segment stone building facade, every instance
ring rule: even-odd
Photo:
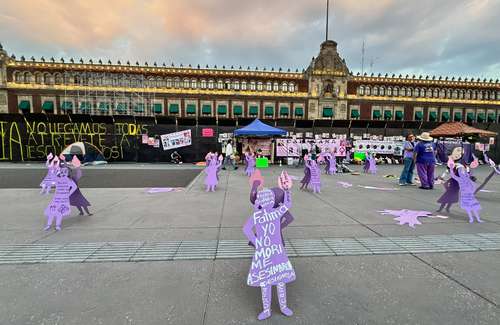
[[[304,71],[290,71],[227,67],[174,66],[121,63],[65,60],[16,58],[0,46],[0,113],[30,113],[152,116],[159,115],[198,119],[202,117],[211,117],[217,120],[247,118],[303,120],[370,120],[440,122],[451,121],[465,121],[471,123],[500,123],[500,85],[499,81],[426,76],[356,75],[349,71],[345,61],[338,53],[336,41],[328,40],[321,44],[319,53]]]

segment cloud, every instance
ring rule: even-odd
[[[316,55],[325,36],[324,27],[325,2],[321,0],[252,0],[104,0],[4,0],[0,9],[0,40],[9,52],[28,57],[67,57],[139,61],[210,65],[276,67],[306,68],[312,56]],[[497,54],[500,49],[500,21],[494,15],[500,11],[500,0],[403,0],[335,0],[331,11],[330,34],[339,44],[339,50],[352,71],[361,71],[361,48],[364,40],[366,49],[364,70],[369,72],[496,77],[500,59]]]

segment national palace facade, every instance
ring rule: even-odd
[[[500,123],[500,83],[496,80],[463,79],[434,76],[356,75],[350,72],[345,62],[339,55],[336,42],[328,40],[321,44],[319,53],[304,71],[252,69],[248,67],[169,66],[153,64],[93,61],[15,57],[0,46],[0,113],[30,113],[153,116],[158,115],[197,119],[204,117],[229,120],[255,117],[272,120],[373,120],[439,122],[448,121],[463,121],[471,123]]]

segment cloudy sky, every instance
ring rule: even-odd
[[[267,67],[303,69],[318,52],[320,43],[325,39],[325,0],[79,0],[0,0],[0,41],[9,54],[51,58],[75,58],[131,61],[202,65]],[[361,48],[365,40],[365,72],[439,75],[500,78],[500,0],[331,0],[330,37],[338,42],[340,55],[345,58],[350,69],[355,72],[361,71]]]

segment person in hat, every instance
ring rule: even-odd
[[[436,147],[433,141],[433,139],[428,132],[424,132],[419,136],[417,137],[419,141],[414,149],[414,157],[416,163],[417,171],[421,184],[421,189],[433,189],[434,185],[434,173],[436,161],[435,155],[436,151]]]
[[[415,142],[414,144],[415,136],[411,133],[407,135],[407,136],[403,146],[404,152],[404,167],[400,177],[399,184],[401,186],[409,185],[413,185],[413,174],[415,166],[414,157],[414,152]]]

